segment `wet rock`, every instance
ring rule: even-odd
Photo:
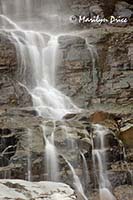
[[[0,74],[4,72],[7,73],[11,73],[15,71],[17,67],[17,57],[15,47],[14,45],[10,40],[6,33],[0,33]]]
[[[5,110],[5,111],[4,115],[9,116],[18,116],[22,117],[23,115],[23,117],[28,116],[38,116],[38,114],[36,110],[32,107],[25,107],[27,108],[20,107],[22,108],[15,107],[11,107],[13,108],[8,108],[8,110]]]
[[[81,123],[85,125],[85,123],[87,127],[87,125],[90,126],[90,122],[88,121],[90,121],[89,117],[90,113],[87,109],[86,111],[84,110],[79,110],[79,113],[73,113],[69,114],[71,113],[65,115],[63,118],[65,120],[72,120],[83,122]]]
[[[54,122],[49,120],[47,121],[42,120],[41,118],[33,115],[28,112],[25,112],[25,109],[19,110],[15,114],[12,109],[4,113],[0,118],[0,131],[1,137],[7,137],[7,142],[11,138],[15,137],[15,147],[14,151],[8,159],[8,163],[5,154],[1,159],[3,164],[0,169],[0,177],[4,178],[6,171],[6,178],[13,178],[28,179],[28,163],[30,158],[31,168],[31,172],[32,180],[35,181],[43,180],[47,180],[46,167],[46,163],[44,162],[45,158],[45,144],[44,135],[45,133],[50,140],[53,130],[54,132],[54,142],[56,146],[58,153],[58,158],[63,154],[70,162],[74,163],[78,161],[76,167],[80,162],[80,151],[86,153],[88,157],[91,157],[91,143],[89,135],[87,131],[82,123],[78,121],[66,121]],[[3,148],[1,145],[1,152],[2,152],[13,144],[9,142],[4,144],[1,140],[1,144],[3,144]],[[61,162],[60,158],[58,161],[60,166],[61,174],[64,170],[62,168],[66,163],[64,159]],[[44,134],[42,126],[43,126],[45,130]]]
[[[73,114],[69,113],[71,114],[67,114],[62,118],[68,120],[73,118],[77,115],[75,114]]]
[[[86,151],[89,155],[90,156],[91,156],[92,146],[91,140],[88,138],[84,138],[80,140],[79,141],[79,147],[81,150],[82,151]]]
[[[2,86],[0,89],[0,94],[1,92],[0,99],[0,105],[3,106],[20,107],[32,106],[32,101],[31,96],[26,89],[26,88],[21,85],[16,81],[13,80],[7,76],[3,76],[1,81],[0,82]]]
[[[17,145],[18,139],[14,132],[13,133],[10,129],[6,129],[6,128],[4,129],[0,129],[0,146],[1,160],[0,167],[6,166],[9,165],[10,159],[16,152]]]
[[[14,107],[23,107],[32,106],[32,101],[31,96],[26,88],[24,87],[17,81],[16,74],[18,70],[17,56],[15,46],[10,38],[8,34],[3,32],[4,33],[0,33],[0,78],[1,76],[0,81],[0,105],[5,107],[9,106]]]

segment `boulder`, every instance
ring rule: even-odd
[[[73,190],[67,185],[63,183],[43,182],[30,182],[22,180],[12,180],[8,179],[6,180],[0,180],[0,199],[3,200],[9,199],[14,200],[19,200],[17,199],[26,200],[32,200],[30,199],[38,200],[42,199],[55,200],[72,200],[77,199]]]

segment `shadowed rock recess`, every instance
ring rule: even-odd
[[[92,1],[82,0],[63,1],[56,9],[64,22],[60,25],[54,26],[50,25],[60,20],[54,21],[57,16],[48,18],[44,15],[42,19],[42,12],[43,5],[40,0],[37,8],[33,7],[33,11],[38,10],[38,28],[44,27],[52,32],[63,29],[63,33],[59,34],[58,39],[58,49],[56,49],[56,54],[55,87],[65,95],[70,97],[76,108],[81,108],[65,114],[62,119],[54,119],[41,114],[35,109],[33,95],[30,90],[34,84],[34,76],[32,72],[31,66],[26,66],[25,72],[25,77],[22,76],[23,72],[22,68],[24,64],[18,59],[22,56],[17,49],[18,44],[11,33],[0,27],[0,137],[0,200],[12,199],[13,200],[41,200],[39,199],[57,200],[131,200],[133,188],[133,118],[132,114],[133,106],[133,43],[132,39],[133,29],[132,25],[133,7],[130,0],[125,1],[111,0],[96,0]],[[112,15],[117,17],[122,16],[128,18],[128,23],[124,24],[103,24],[99,25],[94,23],[72,23],[67,19],[72,15],[99,16],[108,18]],[[55,153],[55,146],[57,151],[58,177],[55,181],[50,179],[52,169],[54,166],[48,151],[49,149]],[[105,184],[113,196],[108,199],[108,194],[107,192],[101,197],[100,189],[106,189],[99,183],[106,173],[107,178]],[[44,31],[43,37],[48,47],[51,35]],[[0,0],[0,13],[3,14],[4,10],[9,11],[6,7],[8,1],[5,1],[3,8]],[[76,185],[77,176],[83,188],[83,193]],[[99,162],[105,162],[105,169],[100,169]],[[104,136],[99,136],[98,130],[102,130]],[[19,42],[25,45],[23,36]],[[16,19],[14,13],[11,13],[12,19]],[[101,139],[104,138],[103,150]],[[101,175],[102,170],[107,172]],[[21,20],[24,18],[21,12]],[[47,1],[42,2],[47,5]],[[50,5],[54,4],[51,0]],[[54,5],[51,12],[55,9]],[[54,181],[61,182],[56,184]],[[51,53],[48,51],[47,56]],[[72,165],[76,176],[73,172]],[[68,33],[64,33],[68,29]],[[50,97],[54,100],[54,96]]]

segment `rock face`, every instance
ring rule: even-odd
[[[122,103],[128,105],[132,104],[132,90],[133,62],[132,64],[133,56],[133,50],[131,40],[131,30],[127,28],[110,28],[102,29],[97,29],[88,31],[81,33],[81,37],[74,36],[61,36],[59,39],[59,47],[60,63],[58,64],[57,81],[60,89],[72,98],[79,105],[83,107],[88,107],[93,104],[114,104],[118,105]],[[75,41],[78,40],[78,43]],[[71,38],[73,37],[73,41]]]
[[[79,116],[75,114],[69,116],[67,120],[59,121],[52,121],[44,119],[38,116],[36,116],[36,112],[29,110],[22,109],[16,110],[11,109],[2,113],[0,119],[0,140],[2,145],[0,151],[1,149],[1,155],[0,178],[22,179],[27,180],[38,181],[49,180],[48,174],[46,169],[45,156],[46,151],[45,146],[43,127],[45,128],[45,134],[50,138],[52,133],[54,129],[54,142],[56,146],[58,153],[58,163],[60,170],[59,177],[60,175],[60,180],[72,186],[73,188],[73,176],[71,171],[65,160],[66,158],[74,167],[76,172],[81,179],[83,184],[87,191],[89,186],[89,191],[98,184],[93,170],[92,161],[92,141],[91,136],[93,133],[93,127],[90,123],[88,118],[83,113]],[[128,184],[131,184],[131,177],[130,173],[127,169],[127,165],[123,162],[125,154],[123,150],[124,146],[119,140],[118,136],[120,130],[111,124],[111,120],[114,120],[114,115],[102,112],[102,116],[106,116],[106,119],[110,118],[110,124],[106,122],[104,118],[101,124],[104,123],[109,130],[105,137],[106,154],[107,158],[106,160],[108,168],[108,176],[111,182],[113,189],[117,186]],[[89,182],[85,183],[83,161],[81,153],[85,156],[88,165],[90,176]],[[94,148],[96,145],[98,148],[97,137],[98,136],[93,135]],[[129,165],[131,162],[131,157],[128,157]],[[95,112],[90,118],[96,116]],[[28,171],[28,170],[30,170],[30,175]],[[132,169],[132,166],[129,167]]]
[[[91,18],[98,16],[103,19],[103,18],[110,19],[111,16],[115,16],[117,18],[121,17],[125,17],[127,18],[129,23],[132,24],[132,15],[133,15],[131,2],[127,0],[128,1],[110,0],[112,1],[108,0],[90,0],[89,2],[85,0],[79,0],[77,1],[73,0],[71,4],[70,5],[71,14],[75,16],[76,16],[75,20],[72,20],[72,23],[75,25],[74,28],[80,29],[84,29],[92,27],[98,27],[100,26],[96,23],[78,23],[79,21],[79,16],[85,16]],[[117,23],[118,26],[122,26],[123,28],[123,25],[122,23]],[[114,23],[110,26],[116,26],[116,24]],[[72,27],[71,25],[71,29],[73,29],[73,25]],[[127,24],[124,25],[125,26],[127,26]],[[103,22],[102,26],[104,24]],[[109,25],[111,24],[107,24]]]
[[[14,200],[19,200],[17,199],[26,200],[32,200],[30,199],[37,200],[44,199],[53,200],[57,200],[55,199],[62,200],[72,200],[77,199],[75,195],[73,190],[67,185],[62,183],[42,182],[35,182],[33,183],[21,180],[10,180],[6,179],[8,180],[0,180],[0,199],[3,200],[9,199]]]
[[[7,72],[11,72],[15,70],[17,66],[16,52],[15,47],[11,42],[9,38],[7,38],[7,35],[3,33],[0,33],[0,53],[1,51],[0,56],[0,68],[1,72],[2,70]]]
[[[89,122],[84,125],[79,121],[55,121],[55,122],[48,120],[48,121],[43,119],[38,116],[28,113],[21,109],[17,111],[14,115],[12,109],[9,113],[8,111],[2,113],[0,119],[0,136],[1,146],[1,161],[0,178],[11,178],[28,179],[28,163],[30,158],[31,166],[31,179],[34,181],[45,180],[49,179],[46,168],[47,168],[45,161],[46,157],[45,152],[46,151],[45,147],[44,134],[45,134],[50,138],[53,131],[54,131],[54,142],[58,151],[59,163],[61,173],[60,175],[62,180],[66,180],[69,184],[70,182],[66,175],[64,170],[71,172],[62,156],[63,154],[67,160],[74,163],[80,155],[80,151],[84,152],[90,159],[92,149],[90,137],[87,130],[86,131],[85,126],[91,127]],[[80,168],[78,165],[83,161],[80,158],[75,166],[75,167]],[[11,117],[9,120],[9,115]],[[44,133],[43,126],[45,130]]]
[[[87,74],[91,73],[91,68],[92,64],[91,53],[88,49],[86,45],[85,39],[81,38],[82,37],[68,36],[63,36],[59,38],[59,45],[60,43],[59,50],[59,54],[61,63],[59,63],[57,74],[58,86],[60,83],[60,90],[64,91],[68,96],[68,93],[70,97],[74,97],[76,94],[76,97],[80,102],[80,98],[82,98],[81,100],[84,101],[84,97],[82,94],[84,84],[86,86],[87,83],[89,78],[91,82],[91,76],[90,78]],[[90,69],[90,72],[87,70]]]
[[[25,107],[32,106],[32,100],[30,95],[26,89],[26,88],[21,85],[17,80],[16,76],[18,69],[17,56],[15,47],[13,43],[10,39],[9,35],[3,32],[4,33],[0,33],[0,95],[0,106],[4,107],[2,108],[11,107]]]

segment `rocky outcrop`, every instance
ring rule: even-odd
[[[17,199],[26,200],[31,200],[31,199],[35,200],[44,199],[53,200],[57,199],[59,200],[63,200],[67,199],[68,200],[72,200],[77,199],[73,190],[67,185],[63,183],[42,182],[36,182],[32,183],[27,181],[19,180],[10,180],[6,179],[8,180],[0,180],[0,199],[3,200],[9,199],[14,200],[19,200]]]

